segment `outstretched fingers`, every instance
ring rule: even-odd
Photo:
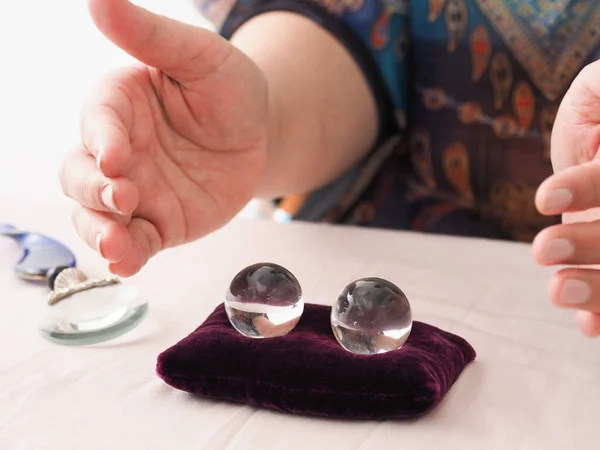
[[[125,216],[132,214],[138,204],[139,198],[139,191],[131,181],[124,177],[108,178],[98,169],[94,157],[81,148],[77,148],[66,157],[59,172],[59,181],[64,194],[83,206],[96,211],[119,214]]]
[[[156,228],[146,220],[139,218],[134,218],[128,221],[112,215],[91,210],[82,206],[77,206],[73,212],[73,223],[78,234],[88,246],[97,252],[110,263],[109,268],[111,272],[119,276],[128,277],[135,274],[155,255],[163,249],[162,239]]]
[[[127,258],[131,250],[132,244],[131,235],[127,229],[126,222],[118,220],[113,216],[78,205],[73,211],[72,218],[73,223],[78,234],[89,247],[96,251],[105,259],[110,262],[120,262]]]
[[[163,242],[157,229],[149,222],[140,218],[134,218],[127,227],[131,237],[131,247],[126,257],[119,261],[110,264],[109,269],[115,274],[126,277],[133,276],[142,269],[150,259],[163,249]]]

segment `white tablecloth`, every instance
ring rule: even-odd
[[[48,291],[43,287],[26,285],[13,277],[10,267],[18,253],[11,240],[0,240],[0,331],[0,449],[89,449],[226,449],[463,449],[600,449],[600,340],[588,340],[580,335],[573,324],[571,311],[556,310],[546,298],[546,283],[551,271],[536,266],[527,245],[304,224],[278,224],[241,219],[206,239],[160,254],[133,280],[150,302],[150,314],[140,328],[116,341],[88,348],[61,347],[45,341],[36,332],[36,317]],[[195,329],[223,298],[231,277],[247,264],[266,260],[280,263],[294,272],[303,284],[306,301],[331,305],[340,289],[356,277],[379,276],[395,282],[408,294],[416,318],[465,337],[478,352],[478,359],[465,370],[439,408],[421,420],[406,422],[345,422],[294,416],[196,398],[166,386],[154,373],[157,355]],[[78,239],[71,227],[67,202],[20,204],[0,197],[2,220],[24,228],[36,229],[66,242],[79,254],[79,265],[91,275],[105,274],[103,262]]]

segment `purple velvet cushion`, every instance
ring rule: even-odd
[[[475,350],[462,338],[421,322],[415,322],[410,336],[403,349],[379,355],[360,356],[347,352],[335,340],[330,327],[330,307],[306,304],[302,318],[294,330],[285,337],[258,340],[242,336],[232,327],[221,304],[198,329],[175,345],[158,355],[157,374],[168,384],[177,389],[212,399],[231,401],[269,409],[315,416],[349,419],[406,419],[420,416],[435,408],[456,380],[467,364],[475,359]]]

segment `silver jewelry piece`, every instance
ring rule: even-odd
[[[113,276],[97,279],[89,279],[81,270],[74,268],[69,268],[60,272],[54,283],[54,288],[49,295],[48,300],[48,305],[53,305],[77,293],[97,288],[120,284],[121,282],[117,277]]]

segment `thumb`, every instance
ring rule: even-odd
[[[206,29],[181,22],[155,14],[126,0],[88,0],[88,6],[92,19],[99,30],[117,46],[139,61],[162,71],[178,81],[190,81],[214,70],[222,63],[231,51],[231,47],[227,41],[217,34]]]

